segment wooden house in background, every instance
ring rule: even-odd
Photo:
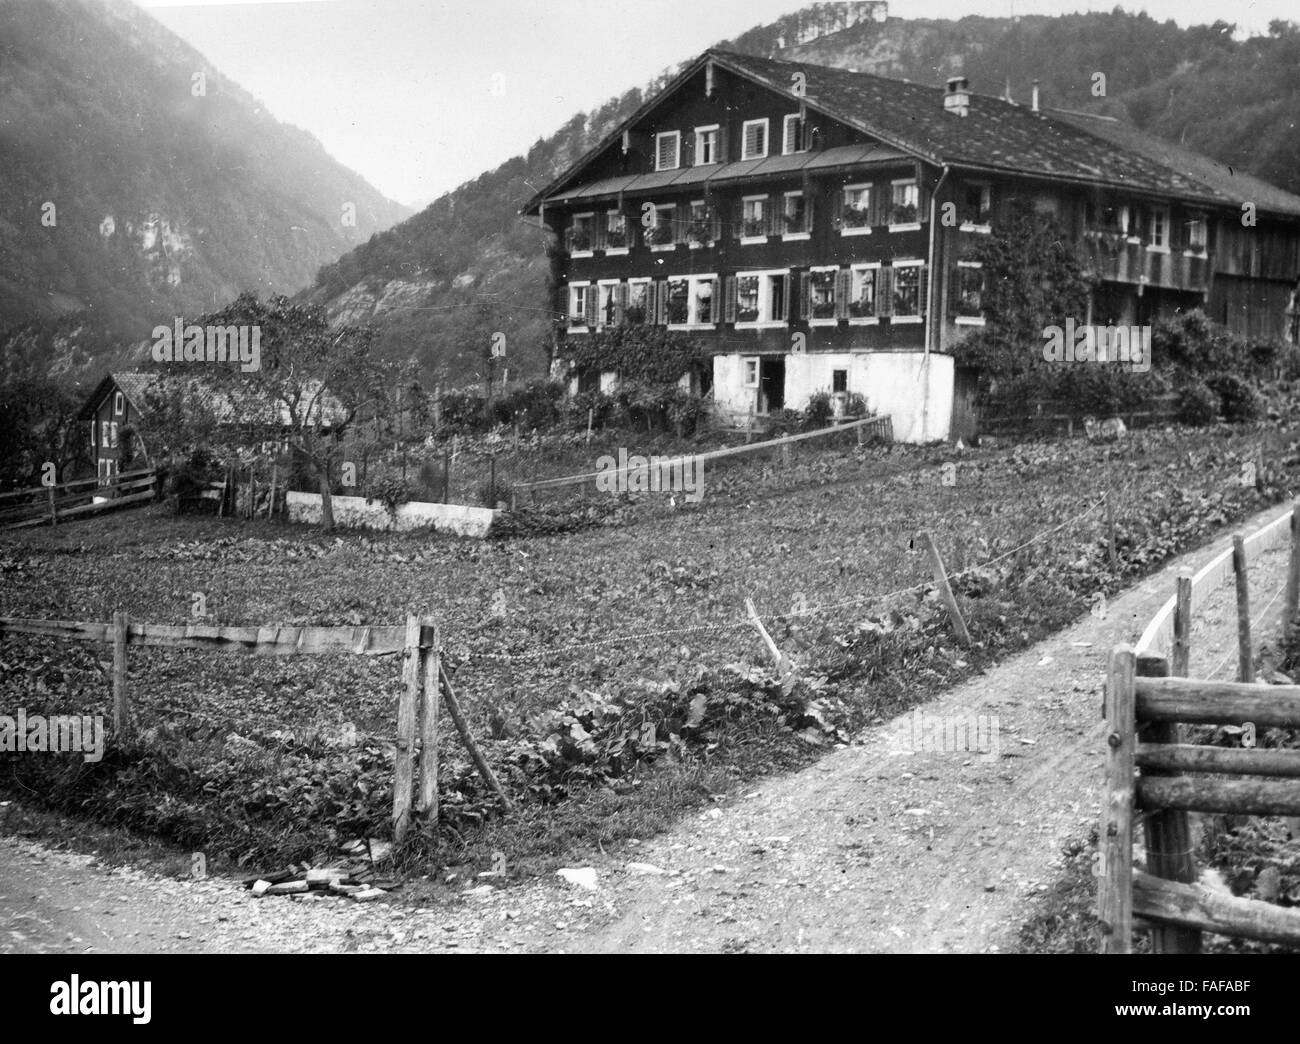
[[[1076,242],[1100,284],[1087,315],[1073,317],[1078,325],[1140,325],[1181,310],[1202,308],[1232,331],[1254,337],[1294,337],[1294,292],[1300,273],[1300,198],[1113,120],[1041,108],[1036,88],[1031,106],[972,93],[962,76],[939,88],[836,69],[710,50],[524,206],[524,213],[539,216],[561,245],[552,262],[564,337],[582,337],[615,325],[647,323],[687,333],[704,343],[712,360],[691,382],[731,416],[802,406],[818,391],[862,395],[872,408],[891,415],[898,440],[920,442],[972,434],[975,375],[955,368],[951,348],[983,323],[984,275],[972,249],[1014,209],[1053,216]],[[616,372],[571,373],[572,387],[612,386]],[[1242,225],[1245,203],[1253,204],[1255,225]]]

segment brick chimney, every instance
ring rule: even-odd
[[[944,99],[944,109],[962,117],[968,116],[970,101],[970,95],[967,78],[963,76],[955,76],[948,79]]]

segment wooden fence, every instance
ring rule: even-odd
[[[1000,436],[1073,434],[1076,428],[1082,430],[1084,416],[1090,411],[1080,411],[1075,404],[1064,401],[1027,402],[1021,409],[979,410],[978,429],[981,434]],[[1119,416],[1129,429],[1172,423],[1178,416],[1177,395],[1152,396],[1142,409],[1095,412],[1097,418]]]
[[[1135,647],[1116,646],[1109,659],[1106,692],[1108,770],[1100,843],[1102,861],[1098,905],[1103,953],[1130,953],[1133,917],[1151,921],[1153,952],[1199,952],[1202,931],[1300,945],[1300,911],[1216,893],[1198,886],[1190,812],[1300,816],[1300,750],[1219,748],[1185,743],[1184,725],[1197,724],[1300,728],[1300,686],[1254,685],[1247,552],[1280,547],[1289,537],[1290,549],[1285,592],[1285,627],[1294,627],[1300,602],[1300,502],[1246,538],[1240,534],[1196,574],[1184,571],[1177,577],[1175,594],[1153,617]],[[1237,682],[1188,679],[1193,599],[1221,585],[1232,575],[1237,599]],[[1142,812],[1148,872],[1135,874],[1132,867],[1132,834],[1135,812]]]
[[[131,622],[125,612],[117,611],[110,623],[0,618],[0,636],[22,634],[111,644],[113,648],[112,695],[112,735],[120,741],[132,735],[133,723],[127,685],[128,649],[133,646],[271,655],[351,654],[367,656],[402,655],[403,687],[398,706],[393,799],[394,837],[400,842],[407,833],[413,813],[426,824],[436,823],[438,815],[437,750],[439,705],[444,702],[458,732],[485,781],[508,809],[510,802],[476,745],[442,664],[438,626],[431,617],[408,616],[405,626],[309,627],[278,626],[238,627],[191,624],[182,626]]]
[[[1198,953],[1202,931],[1300,946],[1300,910],[1215,892],[1198,885],[1188,812],[1300,816],[1300,750],[1223,748],[1184,743],[1183,724],[1200,724],[1300,728],[1300,686],[1205,681],[1171,676],[1169,659],[1157,654],[1138,655],[1132,647],[1120,644],[1110,654],[1106,688],[1107,784],[1100,842],[1101,865],[1099,907],[1103,953],[1130,953],[1134,916],[1153,923],[1152,950],[1159,953]],[[1142,812],[1148,870],[1135,873],[1132,863],[1134,813]]]
[[[51,525],[70,517],[110,510],[155,499],[157,492],[157,479],[153,469],[143,469],[118,475],[112,482],[101,485],[97,477],[15,491],[0,494],[0,529],[16,529],[46,524]]]
[[[659,459],[654,467],[666,472],[698,462],[695,466],[726,458],[779,450],[784,455],[788,453],[788,447],[800,442],[829,436],[848,431],[856,431],[858,443],[862,444],[872,437],[889,442],[893,440],[892,420],[888,415],[847,421],[828,428],[785,436],[769,440],[678,457]],[[580,486],[594,482],[599,476],[609,478],[643,469],[629,464],[626,468],[602,472],[593,472],[516,484],[512,488],[512,510],[516,508],[518,495],[526,492],[533,500],[537,491]]]

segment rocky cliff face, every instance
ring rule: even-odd
[[[28,0],[0,5],[0,330],[45,322],[82,339],[81,365],[98,364],[105,346],[144,337],[155,324],[221,306],[242,290],[292,293],[313,280],[318,268],[407,215],[358,176],[332,160],[311,136],[271,119],[255,99],[208,65],[200,54],[137,8],[123,0]],[[85,319],[69,327],[66,316]]]

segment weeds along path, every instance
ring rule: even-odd
[[[390,951],[994,951],[1012,949],[1032,899],[1055,878],[1061,845],[1097,823],[1103,760],[1101,705],[1105,654],[1114,642],[1134,641],[1151,615],[1172,594],[1177,568],[1199,566],[1214,554],[1209,548],[1187,555],[1110,602],[1105,620],[1090,616],[925,706],[927,715],[998,715],[999,758],[972,753],[908,752],[898,740],[901,722],[874,727],[807,769],[767,781],[656,838],[571,864],[595,868],[598,886],[590,891],[551,879],[496,889],[471,880],[464,894],[448,903],[419,909],[332,900],[257,900],[228,880],[189,881],[99,866],[90,858],[11,838],[0,844],[0,952]],[[1235,593],[1228,583],[1194,608],[1192,674],[1231,677],[1235,667]],[[1256,639],[1270,634],[1281,614],[1286,551],[1258,555],[1250,568]],[[1248,532],[1284,510],[1274,507],[1239,528]]]

